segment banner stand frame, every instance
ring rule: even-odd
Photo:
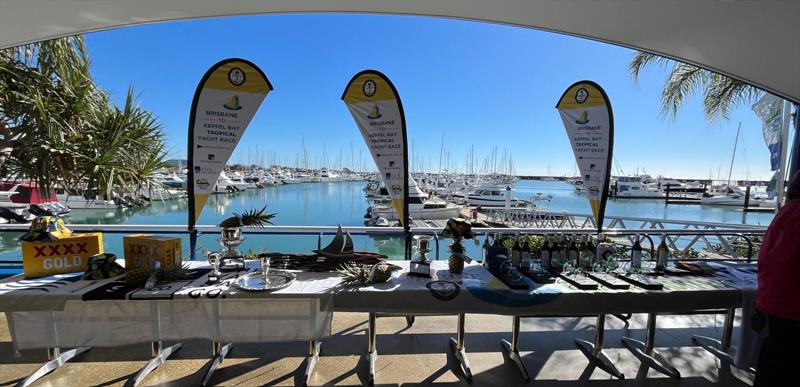
[[[266,87],[264,94],[252,115],[257,113],[258,109],[268,93],[274,89],[266,75],[259,67],[252,62],[243,58],[231,57],[220,61],[211,66],[204,74],[197,86],[193,97],[190,111],[187,134],[187,177],[188,219],[187,227],[189,232],[190,260],[194,261],[196,258],[196,252],[197,240],[199,233],[196,228],[196,224],[199,213],[196,208],[194,183],[195,184],[194,156],[195,144],[195,126],[197,107],[202,93],[207,83],[213,74],[226,64],[238,62],[251,68],[262,77]],[[242,136],[249,123],[249,119],[242,127]],[[243,81],[236,86],[245,85]],[[231,155],[236,146],[231,149]]]

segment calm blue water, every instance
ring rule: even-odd
[[[247,191],[232,195],[211,195],[197,224],[207,225],[216,224],[234,213],[267,206],[268,211],[277,213],[275,225],[332,225],[359,226],[364,224],[363,215],[368,205],[362,190],[366,182],[294,184]],[[715,208],[693,205],[665,205],[659,200],[612,200],[607,205],[607,216],[618,216],[734,223],[741,224],[768,225],[772,218],[772,213],[744,213],[738,209]],[[187,200],[166,202],[154,202],[148,207],[113,211],[75,210],[69,215],[68,222],[78,224],[155,224],[170,225],[187,224]],[[540,204],[551,211],[589,214],[591,209],[585,197],[577,195],[571,185],[563,182],[519,181],[515,195],[520,198],[528,198],[537,193],[554,195],[552,201]],[[249,236],[245,234],[247,238],[240,250],[295,252],[308,252],[316,247],[317,235],[279,236]],[[397,237],[353,236],[356,250],[379,252],[401,260],[403,256],[402,238]],[[0,260],[19,260],[18,233],[0,233]],[[104,234],[105,250],[122,257],[122,235]],[[197,242],[201,250],[220,250],[216,235],[202,235]],[[469,256],[479,256],[479,246],[467,242]],[[188,257],[188,238],[184,238],[184,256]],[[324,237],[323,245],[331,238]],[[448,255],[442,250],[442,259]],[[449,243],[443,242],[442,249]]]

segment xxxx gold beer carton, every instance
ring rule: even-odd
[[[53,241],[31,242],[21,241],[24,273],[26,277],[37,277],[84,271],[87,267],[89,258],[95,255],[103,253],[103,242],[101,233],[89,233],[85,234],[73,234]]]
[[[153,261],[159,261],[162,268],[175,267],[180,266],[182,261],[181,242],[180,238],[165,237],[142,234],[124,236],[125,265],[127,271],[136,268],[151,268]]]

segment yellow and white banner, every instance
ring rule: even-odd
[[[405,227],[408,227],[408,168],[406,128],[402,104],[395,88],[386,76],[374,70],[365,70],[355,75],[348,84],[342,96],[362,135],[378,168],[381,178],[386,186],[399,219]]]
[[[256,65],[246,60],[233,58],[221,61],[210,68],[199,83],[194,97],[190,117],[188,152],[188,168],[190,205],[189,206],[189,229],[193,228],[200,215],[209,195],[214,192],[218,178],[253,117],[272,87],[265,74]]]
[[[591,81],[580,81],[570,86],[564,93],[556,106],[559,112],[571,144],[581,176],[599,230],[601,232],[609,188],[611,165],[613,150],[613,114],[610,102],[604,90],[597,84]]]

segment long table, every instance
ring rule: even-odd
[[[743,291],[756,287],[747,275],[734,275],[663,277],[664,290],[648,291],[633,286],[626,290],[615,290],[602,287],[591,291],[580,290],[563,281],[544,285],[529,281],[530,290],[511,290],[482,266],[473,262],[457,275],[448,272],[446,260],[432,263],[433,274],[431,279],[407,276],[408,262],[394,262],[402,267],[389,282],[361,287],[343,286],[337,273],[296,273],[297,279],[288,287],[272,292],[249,292],[230,286],[237,272],[226,275],[220,284],[206,285],[209,266],[206,262],[189,262],[191,279],[162,284],[152,291],[127,286],[122,278],[94,281],[81,281],[79,273],[29,280],[13,277],[0,284],[0,311],[7,315],[14,345],[19,349],[103,346],[113,346],[146,342],[154,343],[154,364],[135,381],[140,381],[166,358],[160,345],[162,340],[212,339],[216,364],[222,361],[230,346],[222,343],[308,340],[310,344],[308,378],[319,355],[319,340],[330,335],[333,311],[368,312],[370,317],[369,351],[372,374],[377,353],[375,346],[375,319],[378,313],[403,314],[451,314],[460,316],[453,346],[466,374],[470,375],[464,347],[464,315],[469,314],[499,314],[515,316],[509,355],[513,359],[519,332],[519,318],[541,316],[585,316],[621,313],[675,313],[714,309],[734,309],[743,306]],[[54,353],[58,366],[67,360]],[[249,262],[248,271],[256,271],[256,262]]]

